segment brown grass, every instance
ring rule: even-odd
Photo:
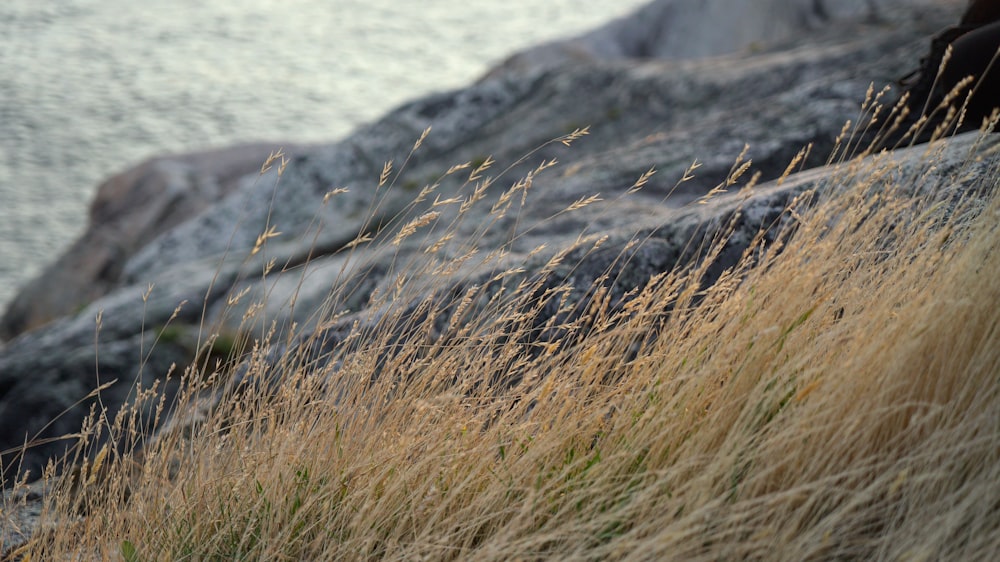
[[[458,277],[427,276],[429,271],[460,270],[464,260],[486,260],[462,229],[462,210],[479,203],[484,170],[472,172],[467,197],[413,217],[367,243],[391,247],[415,239],[432,259],[396,264],[397,280],[375,299],[378,319],[361,318],[327,362],[317,363],[290,352],[280,364],[280,385],[248,385],[217,408],[202,410],[206,421],[149,443],[141,455],[106,455],[76,471],[72,488],[51,496],[46,518],[61,523],[20,552],[34,560],[81,556],[125,560],[488,559],[963,559],[987,559],[1000,551],[1000,200],[995,193],[996,164],[978,178],[979,199],[934,191],[913,196],[920,174],[900,175],[890,158],[848,162],[809,203],[800,198],[776,244],[751,247],[742,263],[707,288],[700,285],[704,264],[690,264],[657,277],[617,308],[601,290],[577,312],[544,319],[559,339],[537,341],[538,311],[566,293],[507,264],[492,283],[470,288]],[[303,334],[266,333],[248,346],[249,380],[269,377],[266,349]],[[189,411],[202,395],[205,370],[190,369],[178,411]],[[111,422],[92,421],[88,431],[138,437],[134,415]],[[346,297],[335,288],[327,315]],[[974,157],[951,174],[964,178]]]

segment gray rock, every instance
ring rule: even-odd
[[[428,96],[403,106],[337,143],[303,149],[261,175],[257,161],[242,174],[227,175],[232,189],[212,191],[178,221],[161,221],[122,256],[92,295],[103,295],[80,311],[17,337],[0,350],[0,452],[37,437],[44,439],[73,433],[94,401],[86,395],[101,382],[116,380],[101,396],[111,416],[141,384],[144,388],[202,352],[199,331],[245,334],[274,322],[280,327],[295,322],[306,329],[327,313],[349,310],[359,319],[378,314],[368,308],[373,293],[391,290],[402,263],[412,272],[431,264],[417,235],[396,246],[385,244],[405,223],[429,210],[435,198],[466,197],[471,189],[457,174],[443,178],[432,196],[413,204],[423,185],[435,183],[451,165],[494,157],[498,163],[490,174],[512,165],[457,227],[456,241],[442,250],[455,256],[464,241],[475,240],[484,255],[503,246],[507,257],[496,263],[470,262],[460,274],[484,281],[499,268],[522,261],[543,242],[550,253],[576,240],[581,231],[609,237],[601,252],[580,254],[577,267],[555,275],[578,289],[574,298],[585,299],[597,278],[638,231],[649,238],[619,275],[618,295],[691,256],[682,251],[691,236],[707,236],[732,215],[740,197],[723,193],[710,205],[690,205],[725,179],[745,145],[762,182],[778,177],[804,145],[814,145],[802,169],[823,165],[845,121],[855,119],[871,82],[876,91],[916,65],[928,35],[957,17],[957,11],[887,0],[872,2],[821,3],[849,15],[787,20],[781,42],[718,57],[684,60],[634,59],[661,51],[636,51],[632,39],[656,43],[657,28],[647,26],[647,12],[634,16],[624,37],[607,31],[603,40],[618,44],[620,53],[602,43],[600,55],[523,69],[508,67],[467,88]],[[741,216],[740,230],[714,268],[713,276],[739,255],[758,225],[778,217],[787,198],[830,174],[823,169],[792,176],[785,183],[762,185]],[[519,177],[552,157],[564,163],[536,177],[524,207],[516,206],[483,234],[491,205]],[[36,475],[46,459],[65,450],[72,441],[55,441],[0,459],[6,465],[18,457]],[[735,17],[714,21],[708,43],[742,28],[745,22]],[[570,149],[550,140],[589,125],[591,131]],[[609,203],[560,214],[571,202],[597,194]],[[643,190],[622,198],[637,178],[653,166],[659,170]],[[761,19],[746,37],[768,38],[774,33]],[[693,179],[673,189],[695,158],[702,162]],[[396,163],[387,185],[376,185],[386,159]],[[334,284],[346,288],[331,312],[327,299]],[[254,252],[258,238],[272,227],[280,233]],[[437,208],[444,223],[456,216],[456,204]],[[415,140],[428,126],[434,129],[410,157]],[[249,324],[241,320],[260,301],[264,307]],[[363,234],[376,240],[349,249],[350,242]],[[426,277],[426,287],[441,286],[440,276]],[[675,2],[656,2],[647,9],[669,9]],[[349,189],[324,202],[325,195],[340,187]],[[938,171],[934,180],[947,185],[951,178]],[[760,6],[777,9],[777,0],[762,0]],[[545,260],[543,251],[528,266]]]
[[[494,76],[510,71],[523,72],[530,69],[549,68],[577,61],[589,62],[628,59],[648,59],[675,60],[717,56],[746,51],[758,51],[801,39],[803,30],[824,31],[834,24],[869,23],[889,24],[921,16],[929,9],[933,12],[933,2],[912,0],[759,0],[752,2],[733,2],[729,0],[661,0],[652,2],[631,14],[576,37],[546,43],[513,55],[488,74]]]
[[[109,179],[100,186],[91,207],[87,229],[77,241],[36,279],[21,290],[8,307],[0,322],[0,340],[10,339],[21,333],[38,327],[56,318],[75,312],[120,284],[121,272],[127,259],[157,236],[194,217],[227,194],[237,190],[248,171],[260,166],[272,151],[278,150],[283,145],[262,143],[238,146],[205,152],[155,157]],[[302,150],[297,146],[285,145],[288,152]]]
[[[0,556],[12,559],[17,549],[29,541],[33,534],[37,532],[43,524],[44,497],[52,491],[51,483],[44,481],[37,481],[22,488],[0,490],[0,506],[3,510],[3,514],[0,518]]]

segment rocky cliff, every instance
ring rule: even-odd
[[[90,227],[78,244],[17,298],[3,319],[1,336],[9,340],[0,351],[0,448],[3,464],[39,474],[45,461],[74,443],[58,437],[73,434],[96,399],[90,391],[104,384],[100,403],[113,414],[135,391],[137,382],[145,388],[204,354],[205,334],[231,334],[235,340],[263,327],[310,326],[337,312],[345,324],[364,317],[366,306],[398,281],[401,265],[429,271],[424,236],[392,241],[412,220],[431,216],[442,224],[459,217],[460,202],[476,188],[461,179],[494,161],[481,175],[497,179],[479,193],[487,203],[462,215],[456,238],[438,249],[455,259],[472,239],[482,255],[502,249],[502,263],[540,264],[553,252],[579,241],[581,233],[608,238],[600,252],[580,256],[577,267],[558,273],[584,296],[639,232],[646,240],[618,271],[611,289],[621,295],[693,255],[688,243],[729,223],[739,205],[743,210],[727,251],[713,267],[719,272],[740,254],[761,226],[778,220],[790,198],[833,177],[826,165],[845,123],[862,121],[861,107],[872,86],[876,93],[916,66],[931,34],[957,19],[961,7],[953,3],[883,0],[840,2],[763,0],[732,5],[726,1],[658,0],[633,15],[583,36],[518,53],[469,87],[416,99],[337,142],[309,147],[252,146],[213,153],[156,159],[108,181],[93,205]],[[461,275],[470,280],[488,280],[500,262],[471,261]],[[746,175],[702,205],[698,200],[722,185],[740,163],[753,161]],[[494,212],[513,183],[533,174],[507,213]],[[331,287],[352,284],[336,310],[327,310]],[[955,184],[944,169],[928,170],[932,183]],[[757,189],[749,201],[737,191],[756,173]],[[972,145],[966,138],[953,149],[964,157]],[[652,167],[657,170],[638,191],[633,187]],[[594,197],[592,203],[566,214],[566,208]],[[793,175],[776,182],[794,160]],[[555,158],[560,164],[532,174]],[[449,175],[453,165],[470,165]]]

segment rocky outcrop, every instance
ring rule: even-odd
[[[125,263],[134,253],[159,235],[195,216],[228,194],[239,189],[248,172],[263,163],[272,152],[282,149],[282,145],[261,143],[244,145],[204,152],[156,157],[109,179],[100,186],[91,205],[87,229],[69,249],[17,295],[0,321],[0,340],[6,340],[62,316],[72,314],[117,286]],[[297,146],[284,145],[288,153],[300,150]]]
[[[579,36],[546,43],[513,55],[488,74],[494,76],[510,71],[522,72],[532,69],[551,67],[575,61],[601,61],[634,59],[682,60],[731,54],[743,51],[758,52],[781,44],[800,40],[804,31],[825,31],[832,25],[870,24],[895,25],[910,19],[922,3],[875,0],[757,0],[753,2],[733,2],[729,0],[676,0],[652,2],[634,13]]]
[[[621,292],[685,258],[683,248],[693,234],[709,232],[730,217],[740,196],[719,193],[710,205],[690,204],[724,181],[742,153],[762,183],[780,176],[804,146],[813,146],[797,170],[824,165],[845,122],[858,119],[860,105],[873,82],[876,91],[913,68],[924,49],[927,36],[957,17],[957,11],[898,0],[834,3],[762,0],[758,13],[790,17],[781,34],[761,24],[748,36],[738,12],[712,22],[708,51],[691,50],[670,59],[674,43],[660,30],[675,25],[671,8],[694,4],[716,11],[723,3],[656,2],[645,10],[665,9],[662,26],[651,26],[648,11],[605,29],[598,56],[553,59],[552,65],[508,65],[468,88],[429,96],[403,106],[337,143],[292,150],[260,171],[271,146],[231,153],[231,167],[214,155],[201,162],[156,161],[134,171],[137,177],[156,169],[151,183],[125,178],[126,191],[143,200],[143,187],[176,186],[185,192],[177,209],[164,202],[141,215],[112,195],[119,189],[107,186],[95,213],[115,226],[81,243],[98,253],[72,296],[49,306],[44,314],[66,314],[44,327],[21,334],[0,350],[0,452],[34,440],[42,444],[0,457],[5,465],[17,458],[36,475],[45,460],[73,442],[44,440],[73,433],[93,401],[88,392],[107,382],[101,401],[113,413],[140,384],[146,387],[202,352],[199,332],[246,332],[245,312],[260,305],[255,323],[308,326],[316,322],[333,285],[353,283],[336,310],[364,311],[373,293],[391,288],[400,264],[425,264],[422,236],[387,245],[405,223],[432,210],[443,224],[459,217],[458,205],[439,202],[470,195],[462,176],[493,158],[497,163],[485,176],[510,167],[483,195],[483,203],[463,213],[453,241],[440,250],[453,258],[470,239],[483,251],[504,247],[506,264],[523,261],[544,242],[549,253],[574,242],[582,231],[610,236],[602,252],[589,257],[598,272],[641,230],[649,239],[619,275]],[[745,226],[715,268],[724,268],[750,240],[746,233],[777,217],[790,196],[830,175],[818,169],[761,187],[743,211]],[[489,211],[511,184],[553,157],[563,163],[538,174],[521,206],[500,217]],[[572,270],[563,277],[584,296],[598,275]],[[755,48],[706,59],[680,57],[716,53],[719,37],[741,36],[724,50]],[[462,273],[473,279],[488,275],[497,264],[470,264]],[[552,141],[587,126],[591,128],[569,148]],[[563,214],[571,203],[597,195],[609,204],[594,204]],[[636,180],[654,166],[658,171],[641,190],[627,195]],[[701,162],[692,179],[676,186],[695,160]],[[53,274],[52,293],[73,273]],[[954,178],[939,169],[934,180],[947,186]],[[450,166],[467,162],[470,168],[448,175]],[[429,126],[432,130],[415,152],[411,148]],[[71,255],[61,266],[66,273],[77,267]],[[420,201],[423,187],[437,183],[433,193]],[[387,159],[396,163],[378,186]],[[21,320],[8,334],[39,322]],[[17,306],[30,310],[33,297],[25,296]],[[95,298],[73,314],[62,312]]]
[[[934,21],[934,11],[916,0],[854,0],[835,2],[812,0],[760,0],[733,4],[727,0],[659,0],[631,14],[578,37],[552,42],[518,53],[486,75],[487,85],[470,89],[467,96],[444,94],[417,104],[424,115],[411,115],[404,121],[389,119],[375,131],[361,131],[352,137],[360,154],[342,154],[328,165],[341,165],[356,157],[368,162],[367,172],[406,147],[428,122],[436,126],[435,138],[448,137],[443,144],[459,145],[465,141],[451,133],[464,128],[481,142],[474,158],[500,151],[509,156],[533,148],[531,143],[546,140],[572,124],[583,123],[604,127],[599,145],[591,143],[597,151],[640,133],[607,133],[613,119],[622,128],[642,123],[643,96],[650,95],[660,121],[654,130],[674,130],[681,125],[670,120],[699,114],[699,107],[690,105],[713,80],[687,85],[682,79],[669,84],[670,66],[663,68],[664,78],[648,81],[649,92],[613,91],[607,87],[618,78],[607,70],[579,83],[564,83],[560,91],[546,90],[565,99],[566,86],[583,85],[589,107],[554,107],[548,112],[540,95],[530,95],[534,109],[518,101],[519,92],[532,87],[532,77],[550,69],[581,65],[584,73],[598,64],[630,64],[636,61],[681,61],[742,52],[743,56],[800,40],[804,31],[830,36],[831,29],[848,26],[856,33],[866,25],[885,30],[898,26],[908,27],[921,17]],[[155,158],[108,180],[100,188],[92,206],[87,230],[74,245],[18,294],[0,321],[0,340],[5,340],[76,311],[121,284],[126,262],[153,238],[207,210],[238,187],[241,180],[256,181],[254,173],[271,152],[283,146],[288,157],[313,150],[279,143],[264,143],[191,154]],[[494,113],[517,108],[539,126],[526,137],[519,126],[485,133],[480,126]],[[789,75],[769,81],[771,90],[806,78]],[[707,109],[726,97],[699,100]],[[762,90],[748,94],[752,100],[767,93]],[[885,74],[870,77],[876,81],[890,78]],[[220,232],[219,240],[227,240],[229,232]],[[730,65],[747,57],[739,56],[729,61]],[[510,75],[506,82],[495,79]],[[131,265],[132,272],[143,266]],[[727,84],[725,77],[715,83]]]

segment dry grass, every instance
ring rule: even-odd
[[[395,246],[413,239],[431,258],[396,264],[398,279],[375,299],[379,317],[363,318],[322,363],[288,352],[278,367],[281,384],[244,385],[192,430],[169,432],[136,456],[98,455],[51,499],[48,518],[63,522],[20,552],[34,560],[80,555],[126,560],[487,559],[987,559],[1000,550],[1000,201],[995,192],[996,167],[979,176],[981,199],[910,193],[921,177],[899,175],[890,159],[846,163],[809,205],[798,201],[776,243],[751,247],[742,263],[707,288],[701,285],[705,264],[689,264],[657,277],[618,308],[599,290],[588,303],[564,303],[562,315],[538,318],[567,293],[510,265],[485,285],[470,287],[459,278],[439,276],[427,292],[428,271],[458,271],[470,260],[488,260],[462,231],[462,213],[473,205],[525,200],[533,175],[499,198],[486,198],[484,169],[473,170],[462,199],[406,220],[358,245]],[[272,376],[267,348],[303,334],[265,333],[248,350],[246,382]],[[109,422],[94,419],[85,432],[138,437],[136,415]],[[182,413],[202,399],[207,368],[188,370],[189,389],[179,401]],[[332,315],[353,285],[346,274],[324,314]],[[560,336],[539,341],[539,325]],[[379,183],[391,181],[389,164]],[[550,265],[569,254],[556,252]]]

